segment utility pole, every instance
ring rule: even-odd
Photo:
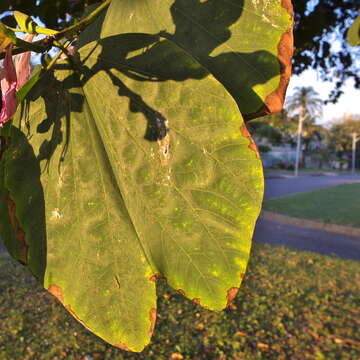
[[[301,148],[301,141],[303,125],[304,117],[304,113],[303,108],[302,108],[299,115],[298,131],[297,136],[297,147],[296,151],[295,170],[295,175],[297,178],[298,174],[299,167]]]
[[[360,138],[360,135],[359,138],[357,133],[352,133],[352,174],[355,175],[355,171],[356,171],[355,167],[356,153],[356,146],[358,140],[359,142]]]

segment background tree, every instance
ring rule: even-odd
[[[287,108],[290,114],[298,116],[297,145],[295,167],[295,176],[298,176],[298,171],[300,159],[301,147],[301,140],[303,129],[303,124],[305,121],[309,121],[322,114],[322,106],[323,102],[318,96],[319,94],[311,87],[296,87],[292,96],[288,100],[288,104]]]
[[[330,146],[332,150],[337,156],[342,163],[348,163],[348,168],[352,167],[351,166],[352,136],[352,133],[356,133],[360,135],[360,116],[346,116],[343,120],[333,123],[330,129]],[[358,168],[360,165],[360,148],[358,144],[356,155],[356,167]]]
[[[293,95],[288,98],[287,106],[287,110],[291,115],[295,115],[302,116],[304,121],[314,122],[314,119],[322,115],[322,109],[323,101],[319,98],[319,94],[315,91],[313,87],[295,87]]]
[[[287,110],[284,108],[280,113],[272,114],[268,116],[257,119],[248,123],[249,131],[257,137],[261,137],[266,138],[269,143],[273,145],[290,144],[295,144],[295,139],[294,134],[296,134],[296,129],[297,127],[293,120],[289,115]]]
[[[286,108],[282,112],[254,120],[248,123],[249,130],[252,134],[259,144],[266,143],[272,146],[291,145],[296,145],[296,141],[299,119],[299,115],[290,116]],[[330,137],[330,131],[322,125],[316,124],[316,119],[312,117],[307,119],[303,124],[303,131],[302,133],[304,157],[309,159],[311,166],[315,166],[321,168],[326,164],[328,164],[332,154],[329,147]],[[260,152],[263,147],[259,146]]]
[[[295,0],[293,4],[295,12],[295,52],[293,62],[294,66],[293,69],[295,74],[301,74],[305,69],[313,68],[317,70],[323,80],[335,80],[335,84],[329,100],[334,103],[342,93],[342,87],[347,79],[353,79],[356,88],[360,88],[360,75],[357,70],[356,59],[360,54],[359,48],[353,48],[346,42],[346,35],[349,27],[358,14],[359,8],[359,4],[358,0],[328,0],[324,1],[302,0]]]
[[[305,163],[307,158],[310,162],[310,166],[315,167],[322,168],[325,162],[329,161],[331,156],[331,152],[329,150],[329,132],[324,126],[315,124],[315,119],[309,119],[308,121],[304,122],[302,138],[303,140],[303,152],[304,156],[302,166],[309,166]]]
[[[269,144],[274,145],[281,145],[284,141],[284,135],[282,131],[269,122],[264,120],[267,118],[261,118],[256,120],[252,121],[248,124],[248,129],[252,135],[259,139],[262,138],[266,139]]]

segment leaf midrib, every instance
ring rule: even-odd
[[[105,149],[104,154],[106,158],[112,173],[111,175],[116,181],[119,190],[118,193],[122,200],[125,205],[124,207],[126,211],[127,216],[130,222],[142,251],[145,257],[148,264],[154,273],[157,273],[152,262],[151,262],[143,244],[138,231],[132,217],[131,217],[127,203],[123,197],[121,187],[117,178],[116,173],[113,168],[112,162],[106,150],[105,144],[102,136],[95,119],[93,110],[89,101],[88,100],[85,90],[81,86],[81,90],[84,96],[86,102],[90,111],[89,111],[91,116],[91,121],[93,122],[93,126],[96,131],[104,149]],[[103,183],[104,193],[106,193],[104,182]],[[111,224],[110,218],[108,223]],[[101,178],[103,182],[103,178],[101,174]],[[97,157],[97,162],[99,161]],[[89,118],[88,122],[90,121]],[[93,142],[93,137],[92,140]]]

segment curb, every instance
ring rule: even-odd
[[[305,228],[322,230],[337,233],[358,237],[360,242],[360,228],[356,228],[352,227],[333,224],[315,221],[301,218],[297,218],[291,217],[284,215],[263,210],[260,215],[263,219],[280,223],[289,225],[293,225]]]

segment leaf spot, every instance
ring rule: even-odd
[[[149,337],[151,337],[154,331],[156,322],[157,312],[155,308],[151,308],[149,313],[150,321]]]
[[[201,305],[201,301],[200,298],[193,298],[192,301],[198,305]]]
[[[122,350],[127,351],[131,351],[125,344],[119,343],[120,344],[115,344],[114,346]]]
[[[168,132],[165,137],[160,140],[157,141],[159,148],[160,162],[163,167],[168,165],[169,164],[170,154],[170,136]]]
[[[116,282],[116,286],[119,290],[121,288],[120,283],[118,276],[114,276],[115,284]]]
[[[52,284],[48,289],[49,292],[54,296],[62,303],[64,302],[62,290],[60,287],[54,284]]]
[[[152,282],[156,282],[157,278],[161,275],[158,273],[153,274],[152,276],[150,276],[149,280]]]
[[[237,287],[234,287],[230,288],[227,292],[227,306],[230,306],[234,300],[239,290],[239,288]]]
[[[59,220],[64,216],[59,212],[61,211],[57,208],[56,208],[51,212],[51,216],[50,220]]]
[[[25,236],[25,232],[21,229],[20,225],[16,216],[16,206],[13,200],[11,199],[9,193],[8,196],[7,200],[8,208],[8,212],[10,219],[11,222],[15,232],[17,242],[18,242],[20,250],[20,253],[21,259],[19,259],[21,262],[26,264],[27,262],[28,248],[29,248],[27,242],[26,244]]]

